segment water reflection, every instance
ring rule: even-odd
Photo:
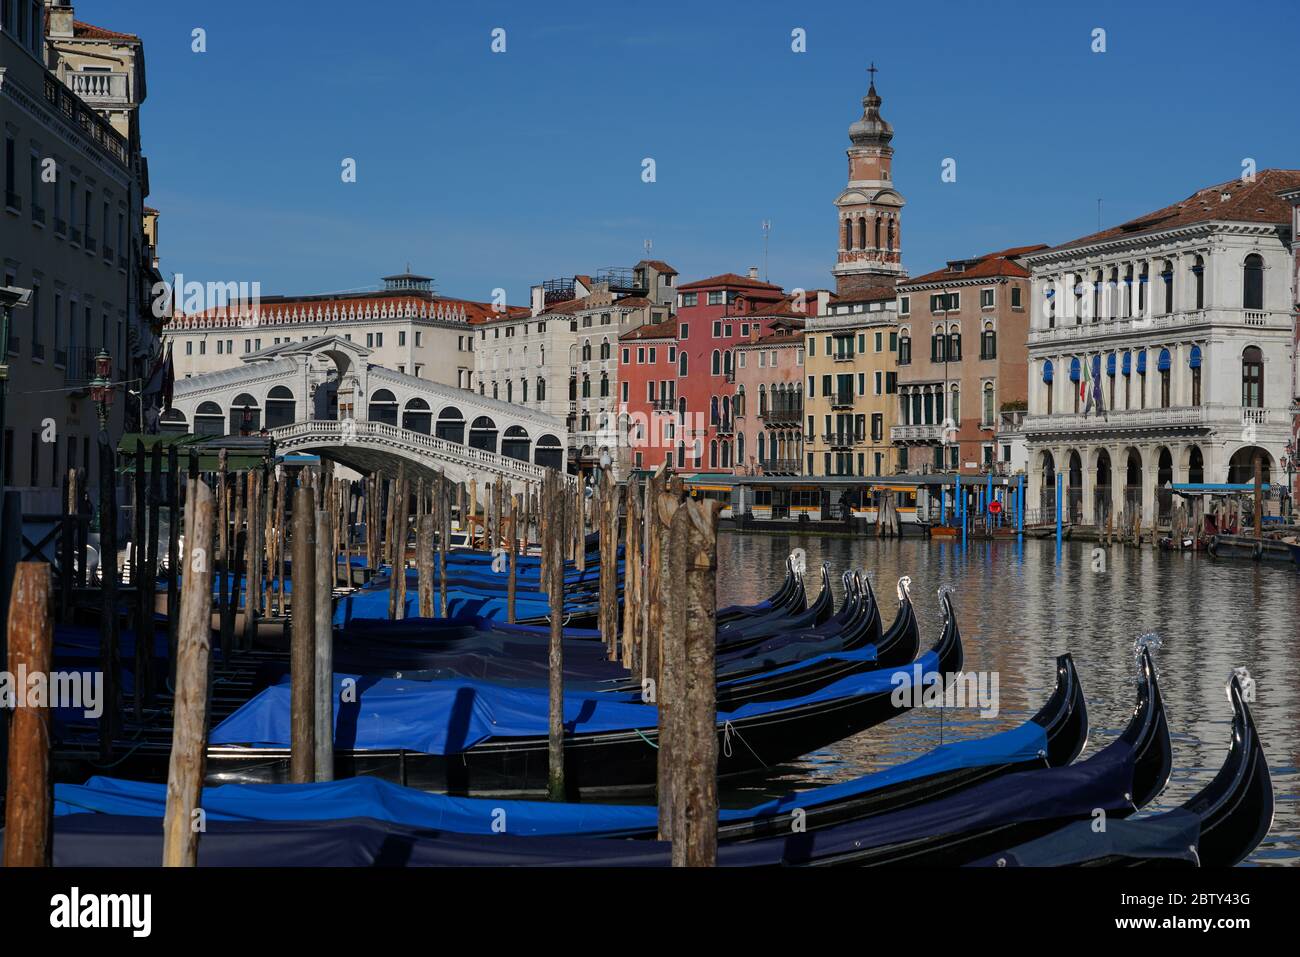
[[[1215,561],[1203,555],[1111,548],[1095,558],[1092,543],[1065,542],[1058,563],[1054,540],[958,543],[949,541],[852,539],[791,535],[746,535],[724,532],[719,539],[719,604],[757,601],[771,593],[784,575],[784,559],[794,547],[805,549],[810,572],[829,561],[838,599],[841,571],[858,566],[870,572],[888,624],[895,607],[894,584],[901,575],[911,575],[924,648],[938,637],[941,621],[936,593],[940,585],[953,584],[969,670],[998,670],[1002,708],[997,718],[983,719],[974,711],[913,711],[791,764],[774,769],[762,780],[724,790],[727,805],[749,804],[763,796],[841,780],[889,766],[949,741],[1015,726],[1037,711],[1055,684],[1054,656],[1073,653],[1087,698],[1092,731],[1085,755],[1090,754],[1126,724],[1135,699],[1133,641],[1141,632],[1159,631],[1165,642],[1156,656],[1175,749],[1171,784],[1149,809],[1167,811],[1203,787],[1220,767],[1229,747],[1230,709],[1224,688],[1233,666],[1246,665],[1257,682],[1253,711],[1273,776],[1277,805],[1274,826],[1250,862],[1300,864],[1300,757],[1300,703],[1288,667],[1300,658],[1300,575],[1291,567]]]

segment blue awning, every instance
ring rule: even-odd
[[[1168,371],[1171,365],[1171,357],[1169,351],[1166,349],[1162,349],[1159,355],[1157,363],[1157,369],[1160,371]]]
[[[1074,382],[1078,382],[1081,374],[1081,367],[1079,359],[1076,357],[1071,360],[1070,373],[1070,379]]]
[[[1092,378],[1095,380],[1099,379],[1101,374],[1101,354],[1097,353],[1092,358]]]
[[[1193,346],[1190,353],[1189,364],[1189,368],[1200,368],[1202,361],[1202,356],[1200,346]]]
[[[1131,353],[1126,352],[1123,354],[1122,365],[1122,373],[1127,376],[1131,374]]]
[[[1112,353],[1107,356],[1107,365],[1106,363],[1107,374],[1113,377],[1116,373],[1116,354]]]
[[[1049,360],[1044,362],[1043,371],[1043,381],[1049,383],[1053,381],[1053,363]]]
[[[1137,362],[1137,370],[1140,375],[1146,372],[1147,364],[1147,355],[1145,350],[1138,353]]]

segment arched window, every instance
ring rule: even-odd
[[[1204,308],[1205,275],[1204,261],[1202,256],[1198,255],[1195,259],[1192,269],[1195,287],[1195,308],[1199,310]]]
[[[602,360],[609,359],[611,354],[611,347],[608,338],[605,338],[602,342],[600,349],[600,357]]]
[[[716,395],[711,397],[710,404],[710,424],[716,426],[719,422],[719,407],[718,398]]]
[[[1250,310],[1262,310],[1264,297],[1263,274],[1264,265],[1262,257],[1257,254],[1252,254],[1246,257],[1243,266],[1243,308]]]
[[[986,382],[983,387],[983,419],[982,423],[985,427],[994,425],[994,387],[992,382]]]
[[[459,409],[453,406],[446,406],[439,412],[436,424],[436,437],[443,440],[463,444],[465,439],[465,423],[463,415]]]
[[[187,432],[187,425],[185,415],[177,409],[169,409],[160,415],[159,432],[165,434],[182,434]]]
[[[266,404],[265,422],[268,429],[275,428],[293,423],[296,409],[296,402],[290,389],[281,385],[272,388],[268,393]]]
[[[584,372],[582,380],[582,389],[581,394],[583,398],[589,398],[591,395],[591,383],[589,374],[585,373]]]
[[[865,217],[859,217],[857,221],[858,225],[858,241],[855,248],[862,249],[867,248],[867,222]]]
[[[605,398],[609,396],[609,377],[607,373],[603,372],[601,374],[599,389],[599,396]]]
[[[581,353],[581,357],[583,361],[589,361],[591,358],[591,344],[589,339],[583,342]]]
[[[900,336],[898,342],[898,359],[897,361],[899,365],[907,365],[911,363],[911,359],[912,343],[909,331],[904,331]]]
[[[1161,278],[1163,283],[1164,299],[1164,308],[1163,310],[1166,315],[1174,313],[1174,286],[1173,279],[1174,275],[1172,262],[1169,260],[1165,260],[1162,267]]]
[[[729,442],[725,441],[721,443],[721,468],[727,468],[731,467],[731,447]]]
[[[230,423],[229,434],[246,436],[258,432],[261,426],[261,410],[256,400],[248,393],[238,395],[234,400],[230,408]]]
[[[1249,346],[1242,352],[1242,407],[1263,407],[1264,402],[1263,360],[1262,352],[1257,346]]]
[[[958,385],[954,384],[951,389],[951,418],[955,424],[960,424],[960,394]]]
[[[686,377],[688,374],[688,365],[687,354],[683,351],[678,354],[678,373],[679,377]]]
[[[996,358],[996,332],[991,322],[986,322],[981,335],[980,352],[980,359],[985,360]]]
[[[1192,395],[1191,399],[1192,405],[1197,406],[1201,405],[1201,377],[1202,355],[1199,345],[1192,347],[1189,359],[1189,365],[1191,372]]]
[[[721,353],[717,350],[713,350],[711,357],[711,374],[716,376],[721,374]]]
[[[687,413],[687,404],[685,396],[683,396],[678,399],[678,417],[684,421]]]
[[[709,464],[711,468],[718,468],[718,452],[719,454],[718,443],[716,440],[711,440],[710,443]]]
[[[430,434],[432,415],[428,404],[423,398],[415,397],[407,401],[403,411],[402,428],[425,434]]]
[[[540,402],[545,400],[546,396],[546,381],[544,377],[539,376],[536,381],[536,399]]]
[[[853,241],[853,220],[847,217],[843,222],[843,231],[842,246],[845,251],[851,250],[854,246]]]
[[[198,434],[211,435],[225,435],[225,419],[223,411],[217,403],[210,401],[206,401],[199,404],[195,413],[194,432]]]
[[[506,380],[506,402],[513,402],[513,380]]]
[[[576,376],[571,376],[569,380],[569,401],[576,401],[577,397],[577,380]]]
[[[501,455],[521,461],[528,462],[530,458],[530,439],[527,432],[521,426],[509,426],[503,434],[501,444]]]
[[[1171,403],[1171,355],[1167,349],[1162,349],[1158,356],[1157,365],[1160,387],[1160,408],[1169,408]]]
[[[873,246],[878,249],[881,247],[881,227],[882,225],[880,216],[876,216],[874,222],[874,239]]]
[[[563,448],[558,438],[551,434],[545,434],[538,439],[534,448],[534,463],[547,468],[560,469],[563,464]]]
[[[895,247],[895,225],[894,221],[891,217],[887,223],[887,251],[892,253]]]
[[[492,452],[497,452],[497,439],[498,431],[494,421],[486,416],[478,416],[471,424],[469,435],[469,443],[470,447]]]

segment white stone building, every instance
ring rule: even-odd
[[[184,312],[188,293],[178,288],[174,293],[178,310],[167,326],[164,338],[171,343],[176,377],[181,379],[240,366],[248,356],[283,345],[336,335],[369,349],[370,362],[401,373],[464,389],[474,388],[474,335],[478,324],[495,315],[528,315],[524,308],[503,306],[503,313],[495,313],[493,305],[435,295],[431,278],[407,273],[385,277],[379,291],[292,296],[257,296],[254,289],[217,290],[226,303],[192,314]],[[213,298],[205,289],[204,299]]]
[[[541,411],[567,424],[569,464],[576,470],[588,470],[598,463],[602,450],[608,450],[617,470],[622,460],[617,450],[625,432],[617,428],[619,405],[619,336],[644,324],[661,321],[672,314],[676,293],[677,271],[662,261],[644,260],[630,269],[610,268],[593,276],[581,275],[562,280],[552,280],[533,287],[531,316],[494,319],[479,329],[475,368],[479,394]]]
[[[1114,228],[1023,257],[1033,276],[1029,361],[1029,411],[1021,426],[1029,450],[1029,506],[1052,514],[1057,472],[1063,473],[1068,519],[1085,523],[1140,508],[1144,525],[1166,518],[1173,502],[1166,488],[1170,483],[1252,482],[1256,453],[1261,457],[1265,482],[1275,479],[1289,432],[1293,326],[1291,297],[1290,208],[1278,193],[1300,184],[1300,170],[1266,170],[1250,181],[1237,180],[1203,189],[1184,200]]]

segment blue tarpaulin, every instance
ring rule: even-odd
[[[200,802],[210,820],[308,821],[363,817],[416,827],[486,835],[504,830],[518,835],[630,833],[656,830],[659,810],[653,806],[557,803],[541,801],[480,799],[431,794],[368,776],[340,781],[306,784],[229,784],[205,788]],[[981,739],[947,744],[897,766],[851,780],[765,801],[749,808],[720,810],[719,821],[727,823],[787,814],[797,808],[810,808],[904,782],[963,768],[1029,762],[1043,755],[1047,746],[1045,729],[1028,721],[1022,726]],[[91,813],[162,818],[165,809],[166,785],[92,776],[84,785],[55,785],[55,816]]]
[[[549,698],[546,689],[509,687],[465,679],[432,681],[335,675],[335,746],[347,749],[401,749],[433,754],[457,754],[491,738],[545,737],[548,732]],[[924,682],[937,669],[938,657],[932,650],[907,667],[857,673],[799,698],[749,702],[731,712],[718,712],[718,722],[734,721],[817,702],[893,691],[913,684],[918,674]],[[288,747],[290,743],[290,686],[287,681],[268,687],[238,709],[211,732],[210,743],[259,747]],[[566,733],[625,731],[658,727],[657,707],[629,701],[630,695],[572,695],[565,695],[564,718]]]

